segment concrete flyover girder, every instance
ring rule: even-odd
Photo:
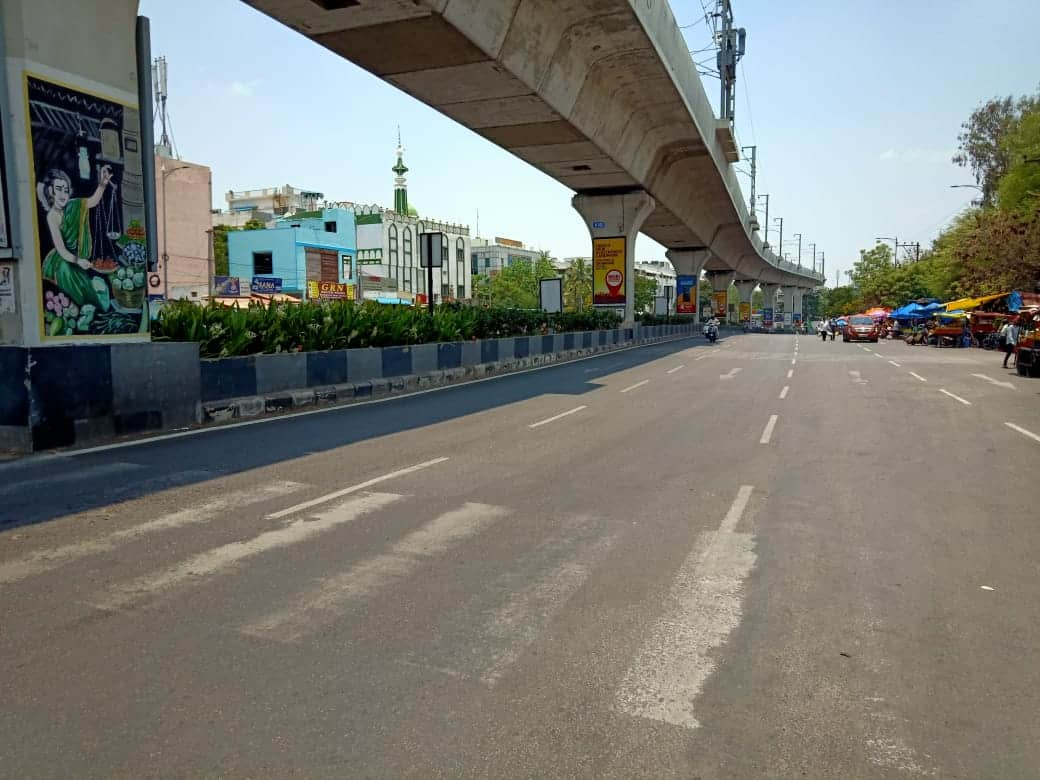
[[[749,230],[750,216],[735,173],[715,132],[717,120],[668,3],[643,0],[367,0],[330,11],[310,0],[243,0],[440,111],[579,193],[593,194],[645,190],[656,203],[641,230],[670,249],[701,246],[711,251],[708,270],[735,270],[743,278],[789,284],[815,285],[822,279],[780,260]]]

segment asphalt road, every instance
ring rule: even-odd
[[[805,336],[739,335],[710,346],[697,339],[657,345],[404,398],[114,448],[0,464],[0,775],[7,777],[531,777],[1036,777],[1040,766],[1040,549],[1040,383],[1002,370],[996,352],[827,343]]]

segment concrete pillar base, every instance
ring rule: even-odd
[[[643,190],[628,193],[607,195],[579,194],[573,196],[571,203],[583,218],[590,232],[593,244],[593,270],[594,302],[597,295],[597,255],[606,259],[605,253],[611,248],[605,242],[600,243],[601,239],[625,239],[624,277],[623,282],[625,293],[622,327],[632,327],[634,323],[635,281],[635,240],[643,223],[656,206],[655,200]],[[599,293],[607,293],[604,286]],[[601,287],[606,282],[600,281]]]
[[[757,280],[746,280],[742,279],[734,282],[739,294],[739,303],[737,315],[737,319],[742,322],[750,320],[751,304],[753,292],[758,283]]]
[[[699,304],[699,291],[700,279],[704,266],[711,257],[710,251],[706,249],[668,249],[665,256],[672,264],[678,276],[693,276],[697,281],[697,287],[694,292],[695,296],[697,319],[702,319],[702,313]]]
[[[781,285],[775,284],[768,284],[764,283],[760,285],[763,292],[763,319],[767,321],[773,321],[771,316],[766,316],[776,311],[776,297]]]

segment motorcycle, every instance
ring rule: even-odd
[[[703,332],[704,336],[712,343],[716,343],[718,336],[718,327],[710,323],[704,326]]]

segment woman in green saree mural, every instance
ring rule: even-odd
[[[92,239],[89,223],[89,212],[99,204],[112,179],[111,168],[106,165],[99,168],[98,187],[88,198],[72,198],[72,183],[69,175],[59,169],[50,169],[37,187],[38,197],[46,212],[46,221],[54,248],[44,258],[42,269],[44,278],[53,283],[79,306],[90,304],[103,312],[109,308],[110,297],[105,279],[87,273],[91,267]]]

